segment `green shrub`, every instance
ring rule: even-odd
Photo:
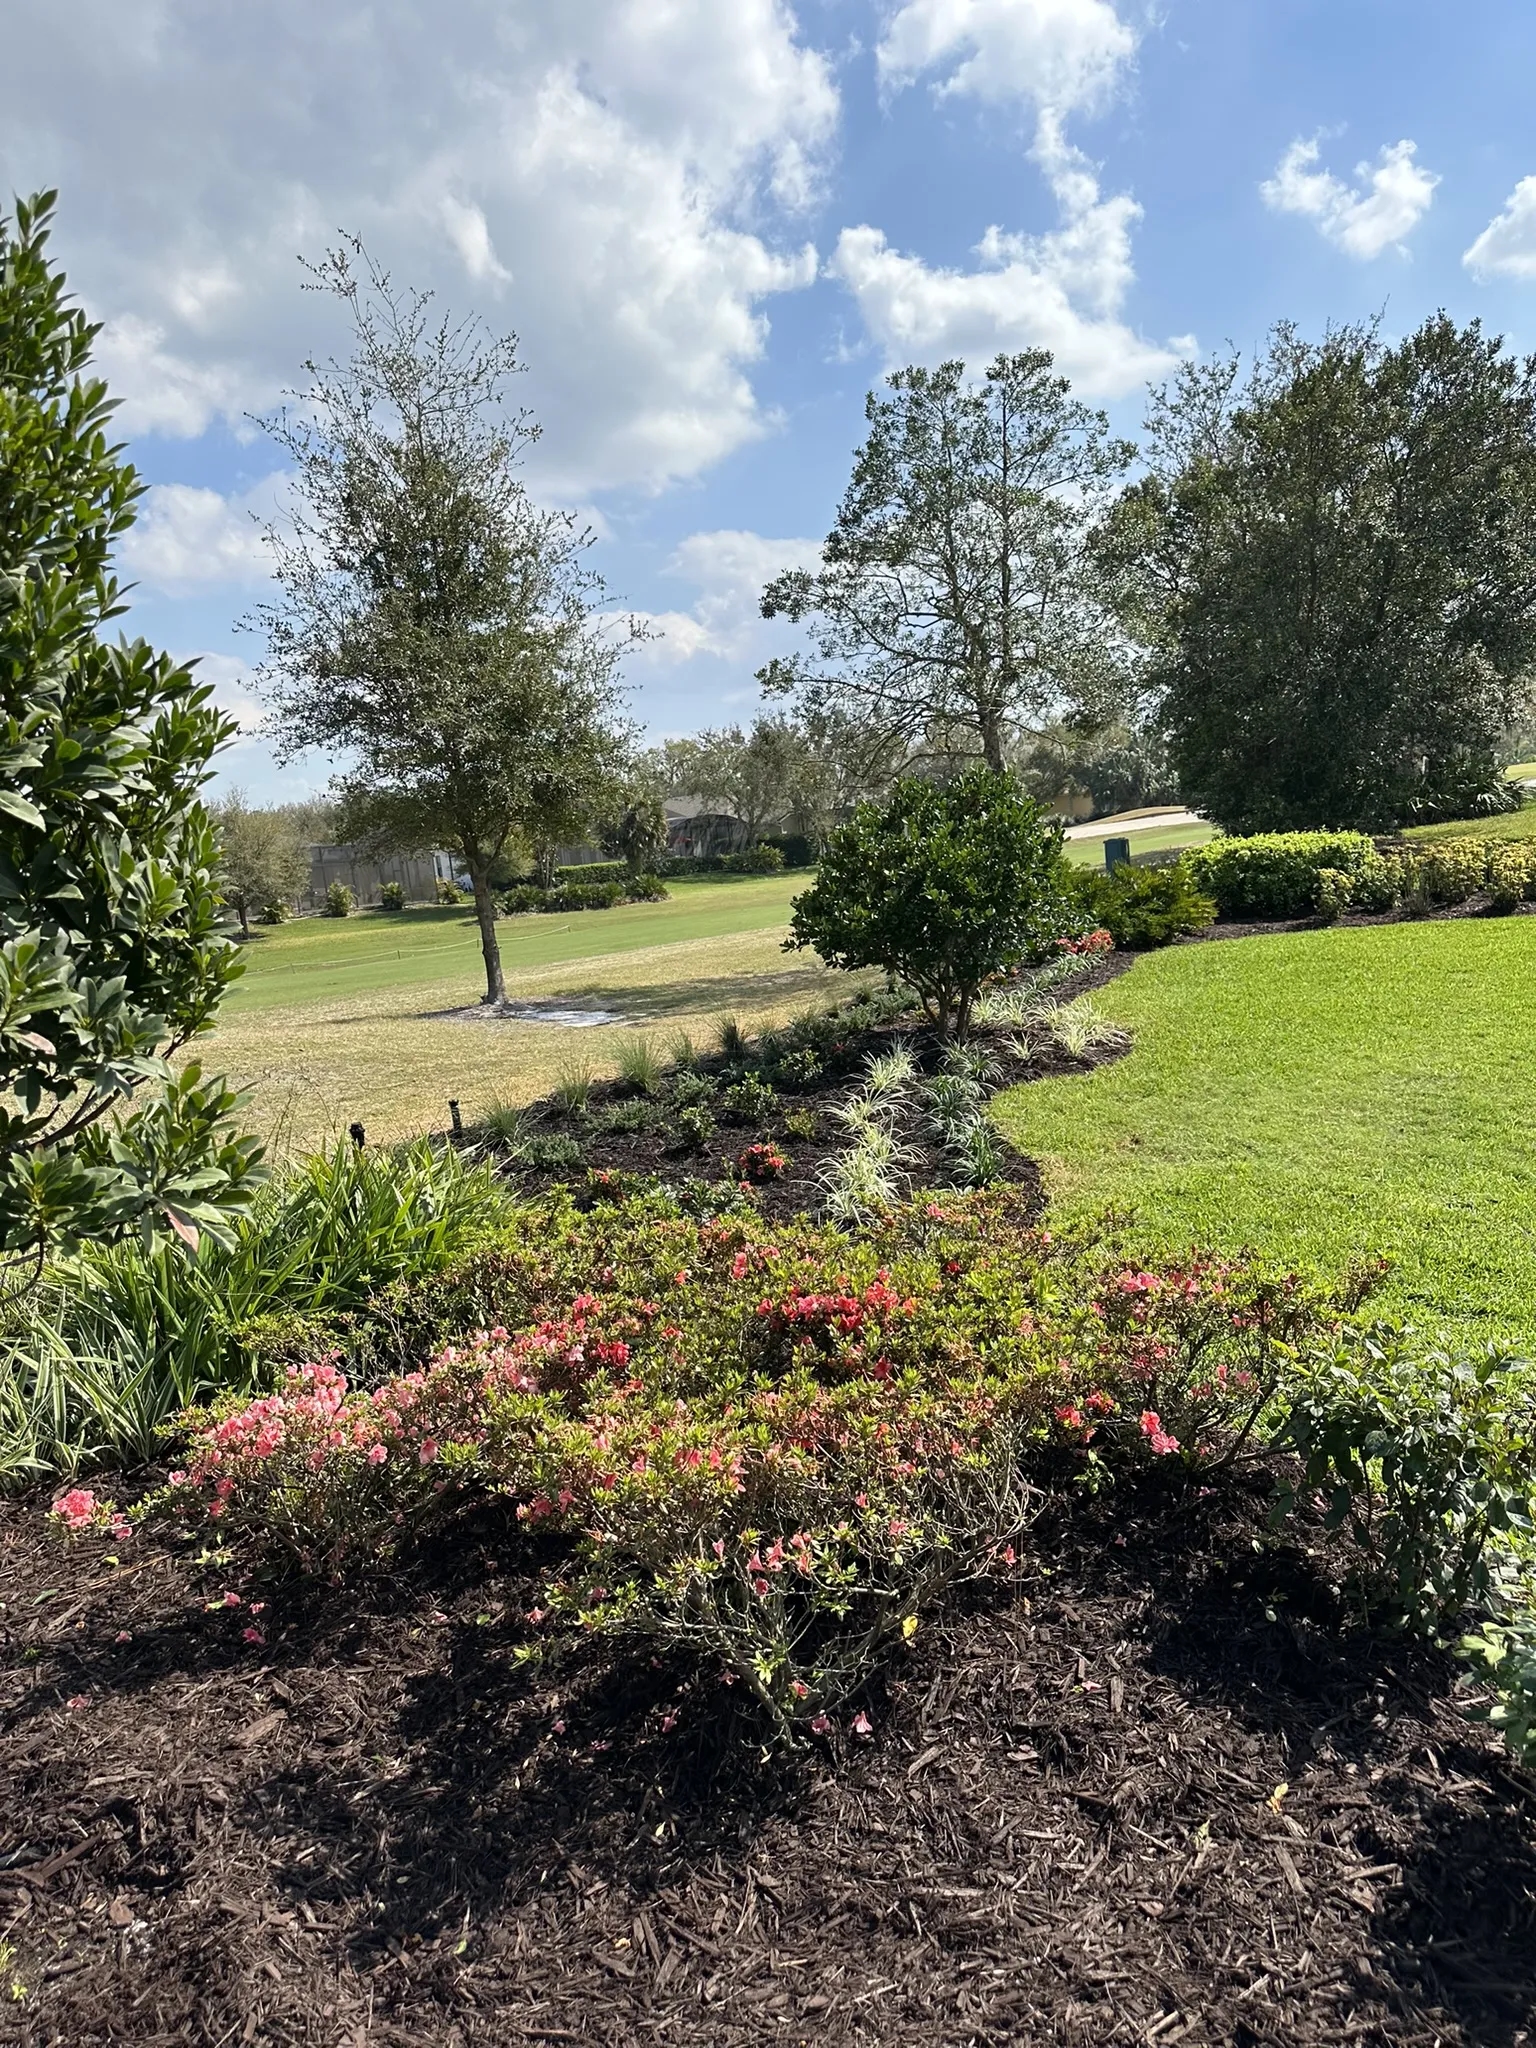
[[[1348,1528],[1367,1563],[1372,1594],[1403,1622],[1433,1632],[1491,1590],[1489,1543],[1511,1531],[1528,1532],[1536,1483],[1536,1378],[1525,1364],[1496,1349],[1468,1358],[1423,1348],[1407,1337],[1346,1335],[1333,1350],[1308,1363],[1287,1386],[1279,1445],[1301,1459],[1302,1477],[1281,1495],[1281,1509],[1292,1507],[1300,1490],[1323,1492],[1329,1526]]]
[[[611,882],[628,883],[631,871],[623,860],[604,860],[595,862],[560,865],[554,869],[555,886],[571,884],[588,885]]]
[[[1082,868],[1066,868],[1067,885],[1090,922],[1109,933],[1118,948],[1142,950],[1161,946],[1208,926],[1217,914],[1214,902],[1196,889],[1182,863],[1162,868],[1149,868],[1123,863],[1110,874]]]
[[[330,884],[326,892],[323,914],[328,917],[340,919],[352,915],[356,906],[355,894],[348,885],[338,880]]]
[[[670,1084],[670,1099],[679,1109],[711,1100],[717,1092],[718,1084],[713,1077],[689,1068],[683,1068],[676,1072]]]
[[[987,980],[1048,953],[1059,939],[1084,930],[1084,915],[1067,894],[1060,861],[1061,827],[1021,793],[1012,778],[978,768],[941,788],[915,777],[900,777],[885,805],[860,804],[851,822],[830,835],[814,885],[793,902],[790,943],[815,949],[829,965],[845,969],[878,966],[914,986],[941,1035],[966,1035],[975,998]]]
[[[264,926],[278,926],[290,921],[293,913],[287,904],[279,902],[270,902],[263,905],[257,914],[257,922]]]
[[[504,892],[499,900],[502,915],[511,916],[530,914],[544,909],[548,892],[536,883],[518,883]]]
[[[813,1047],[803,1046],[785,1054],[776,1064],[776,1077],[782,1085],[792,1088],[812,1087],[822,1078],[825,1072],[824,1061]]]
[[[558,914],[608,909],[615,907],[624,900],[624,885],[616,881],[586,885],[568,884],[545,892],[543,901],[538,907],[544,912]]]
[[[1215,839],[1183,856],[1194,887],[1214,900],[1220,917],[1227,920],[1277,920],[1305,918],[1315,914],[1319,871],[1326,868],[1353,877],[1379,858],[1371,838],[1360,832],[1295,832]]]
[[[435,901],[440,908],[460,905],[464,900],[463,894],[455,882],[448,878],[438,878],[435,887]]]
[[[1405,892],[1414,896],[1421,905],[1433,908],[1461,905],[1483,889],[1487,882],[1490,844],[1481,839],[1449,839],[1415,846],[1401,856],[1404,873]]]
[[[721,871],[732,874],[771,874],[783,871],[786,864],[785,854],[778,846],[764,842],[747,849],[726,854],[721,857]]]
[[[716,1126],[714,1117],[703,1100],[681,1106],[675,1117],[675,1126],[680,1142],[688,1149],[696,1153],[702,1153],[713,1138]]]
[[[1352,899],[1352,877],[1340,869],[1320,868],[1316,880],[1316,909],[1320,918],[1327,922],[1334,922],[1350,908]]]
[[[533,1133],[524,1138],[515,1149],[514,1156],[517,1162],[537,1171],[564,1172],[578,1167],[582,1161],[582,1149],[575,1139],[565,1133]]]
[[[379,908],[384,911],[393,912],[403,911],[406,906],[405,892],[402,884],[396,881],[381,883]]]
[[[820,1119],[816,1110],[806,1107],[796,1109],[786,1114],[784,1124],[786,1131],[792,1136],[804,1141],[811,1141],[817,1137],[820,1127]]]
[[[774,1089],[758,1075],[749,1073],[734,1085],[726,1089],[721,1099],[723,1111],[733,1121],[750,1124],[762,1123],[773,1112],[777,1099]]]
[[[596,1634],[731,1670],[783,1735],[815,1727],[854,1693],[946,1584],[1008,1566],[1044,1484],[1158,1467],[1197,1476],[1258,1451],[1254,1422],[1290,1352],[1314,1340],[1336,1307],[1240,1264],[1129,1270],[1035,1232],[1020,1192],[1005,1190],[899,1212],[870,1243],[802,1223],[775,1224],[770,1243],[750,1210],[697,1223],[610,1174],[593,1178],[590,1214],[556,1202],[524,1213],[503,1243],[430,1290],[450,1344],[419,1325],[425,1369],[360,1393],[328,1362],[297,1366],[275,1400],[226,1404],[196,1424],[184,1471],[148,1511],[211,1532],[250,1561],[332,1576],[375,1567],[411,1539],[490,1497],[515,1502],[529,1565],[547,1576],[535,1602],[547,1641]]]
[[[771,835],[763,840],[761,844],[778,850],[783,856],[783,866],[788,869],[800,869],[815,866],[817,856],[815,843],[809,836],[802,834]]]
[[[1401,863],[1396,857],[1377,853],[1362,861],[1349,877],[1350,903],[1354,909],[1367,914],[1380,914],[1391,910],[1401,897],[1403,886],[1403,871]]]
[[[669,893],[658,876],[646,873],[628,877],[623,885],[626,899],[633,902],[653,902],[667,900]]]

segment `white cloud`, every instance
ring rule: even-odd
[[[531,372],[519,394],[546,423],[538,461],[544,485],[570,493],[691,475],[768,428],[750,377],[765,342],[765,302],[815,276],[796,212],[814,195],[835,131],[839,103],[827,62],[800,42],[788,0],[584,0],[463,0],[451,9],[376,9],[363,0],[255,0],[241,9],[209,9],[197,0],[58,0],[15,16],[0,73],[0,184],[23,191],[56,182],[64,193],[55,246],[94,313],[108,322],[101,357],[124,404],[118,421],[130,431],[188,435],[272,406],[305,357],[341,341],[333,308],[302,292],[296,254],[319,255],[341,229],[359,232],[402,282],[434,286],[457,313],[479,306],[519,332]]]
[[[891,364],[963,355],[974,362],[1006,349],[1045,348],[1088,396],[1115,397],[1170,369],[1181,350],[1146,342],[1121,317],[1135,277],[1130,236],[1142,210],[1127,193],[1102,198],[1096,167],[1065,138],[1066,115],[1105,103],[1120,86],[1137,49],[1137,34],[1108,0],[903,0],[890,16],[877,53],[881,78],[895,88],[937,72],[939,94],[1034,105],[1037,126],[1032,153],[1056,199],[1060,225],[1034,236],[989,225],[976,247],[977,269],[939,268],[891,246],[881,229],[865,224],[843,230],[829,265],[854,296],[870,334]]]
[[[820,561],[821,543],[803,538],[775,539],[740,529],[700,532],[681,541],[667,565],[668,573],[695,585],[698,594],[691,609],[644,614],[653,635],[638,658],[651,669],[673,669],[702,657],[713,657],[756,670],[785,639],[785,629],[762,620],[760,602],[764,586],[786,567],[813,567]]]
[[[1527,281],[1536,280],[1536,175],[1520,180],[1503,209],[1465,252],[1462,262],[1479,279],[1501,276]]]
[[[976,249],[980,267],[967,271],[935,267],[889,246],[882,231],[867,225],[843,230],[830,265],[856,299],[866,326],[892,364],[961,356],[976,364],[1001,351],[1035,347],[1050,350],[1062,370],[1087,397],[1114,398],[1169,370],[1189,343],[1161,345],[1143,340],[1120,316],[1134,277],[1130,236],[1142,210],[1127,194],[1101,198],[1094,168],[1064,138],[1056,115],[1043,110],[1034,154],[1056,195],[1062,225],[1044,235],[1028,236],[989,226]]]
[[[195,662],[195,671],[200,681],[213,684],[215,704],[235,720],[239,728],[239,736],[231,745],[237,750],[253,743],[267,714],[257,694],[250,666],[237,657],[226,654],[204,652],[180,659]]]
[[[1274,175],[1261,186],[1261,194],[1270,209],[1313,218],[1325,239],[1351,256],[1369,261],[1391,246],[1400,245],[1428,209],[1440,177],[1416,163],[1416,143],[1406,139],[1382,148],[1376,163],[1362,162],[1355,167],[1356,186],[1349,186],[1319,165],[1320,141],[1299,138],[1291,144]]]
[[[904,0],[889,20],[877,51],[881,80],[897,88],[939,67],[949,70],[939,89],[944,93],[968,92],[988,102],[1023,98],[1064,113],[1103,101],[1113,90],[1136,51],[1136,34],[1107,0]]]
[[[175,484],[151,487],[119,552],[124,572],[140,584],[175,596],[207,585],[251,587],[266,581],[271,574],[271,557],[262,537],[264,525],[275,515],[282,476],[273,476],[242,497],[229,499],[215,490]]]

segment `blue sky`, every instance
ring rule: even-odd
[[[323,787],[325,762],[274,768],[250,674],[262,649],[235,625],[267,587],[256,519],[281,513],[281,464],[247,417],[271,408],[305,356],[342,340],[295,261],[356,230],[398,275],[520,337],[528,372],[519,394],[546,424],[529,481],[543,497],[587,512],[616,599],[651,616],[657,635],[630,670],[635,715],[658,735],[752,714],[753,672],[781,640],[756,618],[756,591],[778,566],[813,558],[846,478],[866,389],[896,363],[1041,345],[1132,434],[1146,385],[1187,353],[1252,343],[1282,316],[1308,328],[1378,314],[1395,334],[1441,306],[1536,348],[1536,8],[1510,0],[1168,0],[1155,10],[1128,0],[437,0],[251,0],[238,12],[191,0],[21,0],[11,9],[0,95],[0,179],[11,190],[61,186],[57,250],[104,331],[100,349],[135,457],[153,487],[123,566],[137,581],[131,625],[182,655],[201,655],[245,729],[223,772],[260,799]]]

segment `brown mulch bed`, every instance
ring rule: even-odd
[[[0,1929],[25,1998],[0,1997],[0,2041],[11,2043],[552,2044],[813,2044],[1392,2043],[1419,2048],[1519,2048],[1536,2018],[1536,1816],[1529,1787],[1454,1694],[1447,1661],[1359,1629],[1307,1550],[1265,1538],[1258,1503],[1221,1489],[1175,1507],[1107,1498],[1041,1541],[1044,1557],[999,1604],[922,1627],[904,1666],[869,1703],[875,1733],[795,1763],[767,1759],[742,1722],[734,1692],[649,1664],[542,1672],[517,1661],[525,1586],[508,1573],[505,1532],[482,1526],[389,1584],[305,1615],[272,1598],[263,1646],[242,1642],[250,1607],[207,1609],[229,1580],[153,1544],[114,1567],[98,1541],[63,1551],[33,1505],[0,1514]]]
[[[718,1100],[709,1106],[718,1121],[714,1136],[703,1153],[682,1149],[657,1105],[658,1127],[634,1132],[603,1129],[602,1118],[614,1105],[635,1103],[636,1092],[621,1081],[596,1081],[590,1089],[590,1116],[571,1118],[550,1097],[530,1107],[544,1133],[571,1136],[581,1148],[581,1168],[539,1169],[502,1159],[500,1169],[521,1195],[532,1198],[592,1172],[634,1173],[676,1183],[690,1178],[714,1184],[736,1179],[734,1160],[750,1145],[770,1139],[788,1162],[783,1176],[756,1189],[757,1204],[764,1215],[777,1220],[818,1211],[824,1200],[821,1171],[849,1142],[830,1113],[858,1090],[866,1058],[906,1041],[927,1071],[938,1066],[938,1049],[922,1023],[907,1018],[894,1025],[851,1034],[844,1055],[817,1084],[781,1091],[774,1109],[759,1125],[730,1121]],[[1048,1047],[1027,1063],[1015,1058],[1008,1047],[1015,1027],[976,1030],[973,1042],[987,1046],[994,1061],[993,1090],[1060,1073],[1084,1072],[1122,1055],[1123,1048],[1100,1049],[1079,1059]],[[920,1132],[903,1132],[915,1155],[905,1172],[912,1186],[946,1186],[953,1178],[953,1163],[938,1144],[926,1142]],[[1088,964],[1057,992],[1064,1002],[1094,993],[1134,964],[1136,953],[1116,953]],[[1044,1190],[1037,1162],[1013,1150],[1001,1132],[994,1133],[1004,1178],[1031,1187],[1043,1208]],[[808,1138],[789,1132],[785,1119],[798,1111],[816,1117],[816,1134]],[[700,1062],[723,1086],[730,1078],[719,1057]]]

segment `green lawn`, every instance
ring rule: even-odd
[[[1482,820],[1456,821],[1428,826],[1409,828],[1405,836],[1414,840],[1443,840],[1469,836],[1497,840],[1519,840],[1536,836],[1536,802],[1527,801],[1519,811],[1504,813]]]
[[[225,1013],[231,1017],[260,1009],[442,982],[462,975],[466,1003],[482,993],[478,927],[469,908],[413,908],[396,914],[367,910],[345,920],[314,917],[255,931],[246,949],[247,969],[228,1000]],[[763,877],[688,880],[671,883],[668,901],[561,915],[531,914],[498,922],[503,961],[509,977],[572,960],[780,926],[787,922],[789,902],[812,878],[801,872]]]
[[[1133,856],[1159,851],[1197,846],[1216,836],[1215,827],[1203,824],[1168,827],[1153,831],[1123,833],[1110,826],[1103,837],[1087,837],[1065,842],[1063,850],[1068,858],[1076,863],[1103,867],[1105,837],[1124,836],[1128,838]]]
[[[1353,1258],[1382,1252],[1395,1262],[1382,1303],[1427,1328],[1455,1327],[1463,1337],[1536,1336],[1536,1161],[1523,1125],[1536,1045],[1536,919],[1512,918],[1350,928],[1182,946],[1145,957],[1102,994],[1102,1008],[1136,1032],[1131,1055],[1094,1073],[1027,1085],[1000,1098],[997,1115],[1015,1144],[1043,1159],[1056,1206],[1064,1219],[1134,1209],[1134,1234],[1149,1246],[1253,1247],[1284,1262],[1336,1273]]]
[[[524,1102],[541,1096],[573,1062],[612,1073],[624,1042],[643,1032],[663,1050],[678,1032],[708,1043],[724,1012],[755,1026],[847,992],[850,983],[809,954],[783,952],[790,900],[809,880],[802,874],[678,882],[668,902],[563,916],[531,915],[499,923],[510,997],[552,1008],[604,1013],[611,1021],[588,1027],[523,1017],[488,1019],[473,1014],[483,990],[476,926],[468,910],[450,909],[297,921],[252,938],[245,975],[225,1003],[216,1030],[190,1048],[190,1056],[252,1091],[245,1121],[286,1153],[329,1143],[355,1118],[378,1140],[445,1128],[452,1098],[470,1120],[493,1101]]]

